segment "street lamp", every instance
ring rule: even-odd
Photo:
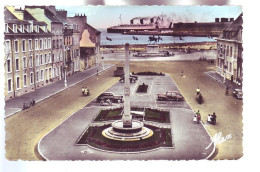
[[[101,57],[102,63],[102,68],[104,71],[104,57],[103,56]]]
[[[223,77],[223,82],[225,85],[226,75],[227,65],[224,65],[224,77],[223,75],[224,79]]]
[[[64,69],[64,87],[67,88],[67,83],[66,72],[67,66],[65,65],[63,69]]]

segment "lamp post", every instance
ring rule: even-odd
[[[63,70],[64,68],[64,87],[67,88],[67,83],[66,72],[67,66],[64,66]]]
[[[224,69],[223,82],[225,85],[226,75],[227,65],[224,65]]]

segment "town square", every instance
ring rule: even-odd
[[[151,6],[142,7],[142,13],[139,6],[111,7],[83,6],[79,8],[66,6],[42,5],[8,6],[4,7],[4,54],[5,88],[4,92],[5,152],[5,158],[10,161],[31,161],[102,160],[209,160],[240,160],[243,156],[243,107],[244,101],[243,50],[243,14],[241,6],[203,6],[178,7],[162,6],[157,9]],[[90,12],[96,14],[101,11],[112,14],[103,23],[98,15],[94,17]],[[193,17],[188,18],[181,12],[189,9]],[[203,18],[203,12],[210,14]]]

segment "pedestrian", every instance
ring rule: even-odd
[[[99,72],[97,68],[97,75],[98,77],[98,72]]]
[[[201,119],[201,117],[199,112],[198,110],[197,117],[197,121],[198,125],[200,121]]]
[[[227,86],[226,88],[225,95],[227,95],[228,97],[229,93],[229,87]]]
[[[82,87],[82,95],[84,95],[85,89],[85,87]]]
[[[200,91],[199,86],[196,90],[197,95],[201,94],[200,93]]]
[[[181,75],[182,76],[183,76],[183,72],[184,73],[182,68]]]

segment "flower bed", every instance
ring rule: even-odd
[[[160,147],[172,147],[172,143],[171,130],[169,129],[162,129],[157,127],[145,125],[147,127],[153,130],[154,134],[150,137],[146,139],[137,141],[122,141],[112,140],[107,138],[102,135],[102,131],[106,128],[110,126],[108,125],[100,127],[89,127],[86,131],[81,137],[76,144],[79,145],[85,145],[87,144],[97,148],[111,151],[132,152],[143,151]]]
[[[150,121],[162,123],[170,123],[170,115],[169,111],[165,111],[157,109],[145,108],[145,113],[144,119],[147,121]],[[123,109],[124,108],[118,108],[114,109],[109,109],[101,110],[94,120],[95,121],[105,121],[114,120],[118,120],[122,118],[121,113]],[[131,110],[136,111],[143,111],[144,109],[144,108],[142,108],[132,107]]]
[[[159,76],[165,76],[165,74],[161,72],[160,73],[147,71],[148,72],[140,72],[134,73],[134,72],[131,74],[135,75],[133,74],[138,75],[146,75]]]

